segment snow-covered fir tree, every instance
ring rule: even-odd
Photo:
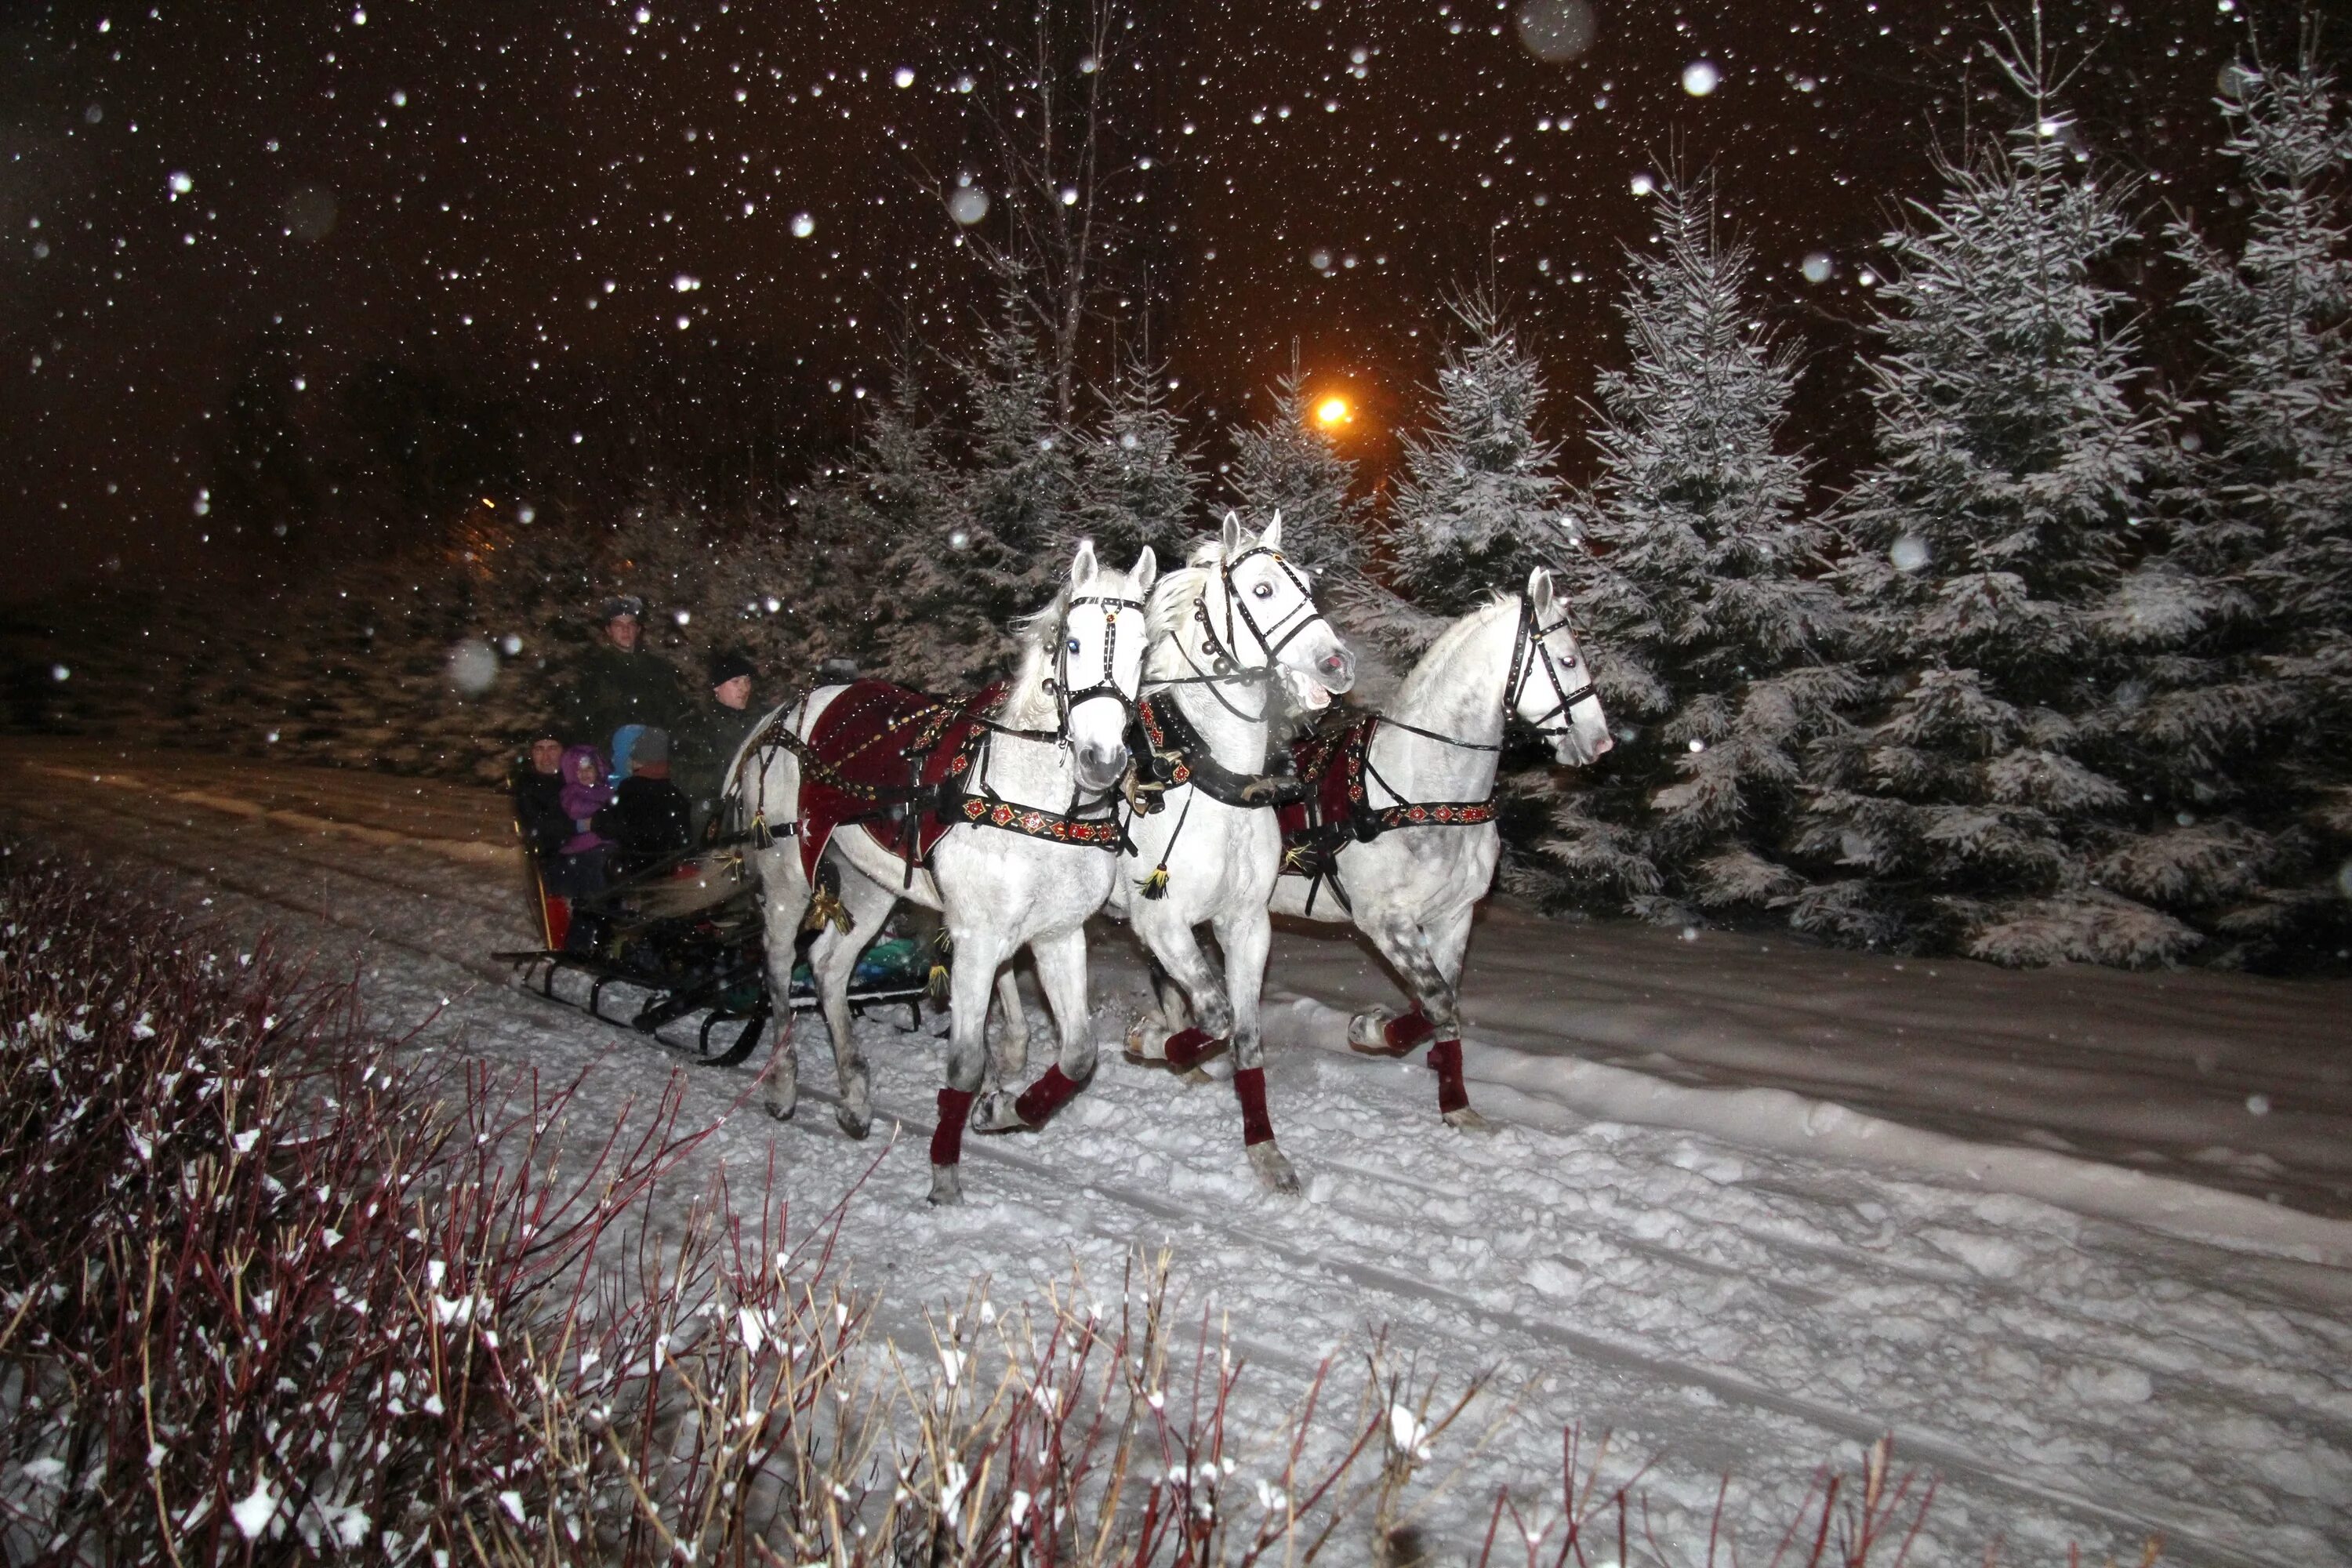
[[[1170,401],[1167,368],[1139,358],[1130,360],[1102,398],[1103,408],[1097,424],[1078,437],[1071,523],[1056,548],[1066,557],[1080,536],[1093,538],[1101,559],[1128,564],[1149,543],[1163,562],[1182,561],[1193,526],[1192,512],[1204,481]]]
[[[2203,420],[2219,437],[2197,462],[2171,549],[2132,574],[2116,597],[2116,622],[2149,648],[2147,666],[2117,706],[2115,740],[2146,799],[2154,831],[2109,856],[2103,879],[2194,921],[2220,940],[2220,960],[2282,966],[2326,959],[2345,944],[2348,913],[2338,877],[2352,845],[2352,253],[2344,193],[2352,140],[2334,83],[2307,55],[2296,70],[2235,67],[2224,75],[2225,153],[2241,169],[2250,212],[2242,247],[2233,256],[2181,221],[2170,229],[2176,255],[2192,274],[2184,296],[2210,354]]]
[[[1076,481],[1075,441],[1056,414],[1053,379],[1034,336],[1011,307],[985,331],[979,356],[959,366],[971,422],[968,452],[962,464],[940,463],[922,448],[921,464],[897,476],[908,498],[927,490],[939,500],[909,512],[875,589],[873,615],[878,653],[894,677],[928,689],[956,692],[1007,672],[1016,655],[1011,626],[1049,599],[1067,563],[1060,543],[1073,532]],[[892,448],[914,462],[916,447]],[[868,441],[869,461],[884,451]]]
[[[1569,552],[1570,594],[1591,628],[1584,647],[1611,712],[1624,718],[1619,744],[1585,787],[1563,797],[1549,847],[1580,889],[1600,891],[1653,919],[1687,921],[1696,910],[1788,899],[1801,880],[1775,857],[1790,820],[1804,742],[1834,722],[1833,708],[1853,694],[1853,678],[1828,658],[1843,628],[1837,596],[1821,581],[1826,531],[1806,513],[1803,462],[1775,446],[1795,382],[1792,353],[1769,336],[1744,294],[1752,264],[1748,248],[1719,238],[1712,189],[1667,189],[1657,201],[1655,245],[1629,252],[1631,277],[1622,307],[1632,364],[1601,376],[1593,438],[1601,450],[1601,477],[1581,508],[1584,550]]]
[[[1555,468],[1557,445],[1538,432],[1546,388],[1540,368],[1492,293],[1475,290],[1452,304],[1463,334],[1446,352],[1437,376],[1437,405],[1428,427],[1405,440],[1405,477],[1397,489],[1389,533],[1395,575],[1411,610],[1381,617],[1374,630],[1409,648],[1423,645],[1451,618],[1475,608],[1491,590],[1521,584],[1532,566],[1557,561],[1568,539],[1562,529],[1567,490]]]
[[[2132,236],[2118,191],[2094,178],[2034,62],[2001,61],[2032,109],[2023,126],[1964,165],[1946,168],[1946,195],[1885,241],[1895,267],[1880,295],[1883,353],[1874,367],[1878,455],[1841,509],[1847,556],[1836,577],[1854,612],[1857,646],[1885,679],[1848,732],[1814,749],[1801,847],[1834,873],[1798,896],[1791,916],[1800,928],[1860,942],[1958,950],[2003,963],[2161,961],[2188,950],[2198,936],[2182,923],[2098,883],[2095,864],[2127,838],[2131,793],[2088,760],[2107,685],[2129,661],[2129,647],[2104,614],[2158,457],[2156,422],[2133,405],[2135,342],[2121,297],[2096,280],[2094,266]]]
[[[1330,439],[1311,426],[1305,375],[1295,361],[1271,389],[1273,409],[1265,419],[1232,429],[1234,458],[1229,481],[1234,500],[1244,516],[1258,527],[1278,511],[1283,517],[1284,552],[1313,574],[1323,599],[1343,598],[1360,582],[1368,552],[1366,504],[1350,493],[1356,466],[1339,452]]]

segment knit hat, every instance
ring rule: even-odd
[[[623,595],[609,598],[603,604],[601,620],[606,623],[625,616],[642,620],[645,611],[644,600],[636,595]]]
[[[725,684],[731,679],[756,676],[756,670],[751,660],[740,652],[728,651],[716,655],[710,662],[709,685],[713,688]]]
[[[670,752],[670,740],[666,731],[656,727],[646,727],[641,730],[629,752],[629,762],[632,773],[646,764],[668,762]]]

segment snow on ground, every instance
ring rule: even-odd
[[[937,1214],[920,1202],[938,1047],[879,1017],[861,1025],[876,1069],[877,1137],[854,1145],[825,1115],[826,1053],[804,1036],[802,1114],[780,1126],[750,1103],[751,1069],[690,1073],[688,1116],[723,1123],[697,1153],[697,1175],[755,1181],[770,1167],[803,1224],[843,1203],[844,1251],[898,1335],[987,1274],[1001,1303],[1081,1270],[1108,1283],[1134,1248],[1170,1247],[1185,1301],[1223,1314],[1252,1366],[1243,1415],[1266,1426],[1301,1392],[1318,1355],[1386,1327],[1398,1352],[1449,1389],[1499,1368],[1486,1446],[1438,1456],[1466,1467],[1428,1517],[1454,1556],[1474,1548],[1495,1486],[1549,1491],[1564,1422],[1616,1431],[1616,1454],[1664,1457],[1644,1479],[1659,1539],[1699,1562],[1719,1477],[1756,1505],[1745,1554],[1760,1562],[1822,1459],[1845,1463],[1882,1431],[1943,1482],[1917,1563],[1974,1563],[1998,1536],[2005,1563],[2058,1563],[2068,1541],[2131,1559],[2152,1530],[2174,1563],[2352,1563],[2352,1089],[2347,987],[2198,974],[2033,973],[1826,952],[1780,940],[1538,922],[1502,910],[1480,931],[1467,986],[1473,1097],[1506,1126],[1483,1139],[1443,1128],[1426,1069],[1334,1050],[1340,1007],[1394,996],[1351,942],[1298,932],[1277,940],[1270,1081],[1276,1124],[1307,1184],[1303,1199],[1262,1194],[1246,1173],[1231,1093],[1108,1058],[1093,1087],[1044,1135],[968,1142],[967,1208]],[[458,786],[13,740],[0,749],[0,815],[110,861],[166,870],[241,930],[268,923],[330,965],[358,964],[377,1021],[399,1028],[436,1014],[424,1041],[593,1082],[591,1113],[656,1096],[677,1058],[511,989],[488,954],[529,936],[499,799]],[[1096,990],[1114,1012],[1137,978],[1123,936],[1103,933]]]

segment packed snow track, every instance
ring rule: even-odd
[[[1846,1467],[1879,1434],[1942,1483],[1915,1563],[2058,1563],[2069,1542],[2132,1561],[2153,1532],[2168,1563],[2256,1566],[2352,1563],[2352,1098],[2346,986],[2268,984],[2222,976],[2007,975],[1968,964],[1918,965],[1729,937],[1536,922],[1500,911],[1474,942],[1466,983],[1473,1099],[1503,1128],[1480,1138],[1442,1125],[1425,1068],[1335,1050],[1346,1008],[1394,996],[1352,942],[1285,933],[1271,967],[1269,1082],[1277,1128],[1306,1184],[1300,1198],[1265,1194],[1247,1172],[1229,1088],[1182,1083],[1107,1053],[1093,1086],[1040,1136],[967,1142],[969,1205],[936,1213],[921,1202],[938,1044],[879,1018],[866,1022],[878,1118],[873,1141],[853,1144],[821,1113],[777,1124],[757,1108],[751,1068],[689,1075],[688,1117],[721,1124],[666,1201],[682,1208],[723,1171],[738,1187],[772,1167],[796,1217],[842,1209],[842,1250],[898,1335],[986,1275],[1002,1304],[1077,1269],[1105,1289],[1133,1249],[1169,1247],[1185,1301],[1212,1304],[1248,1362],[1244,1422],[1271,1427],[1331,1347],[1362,1346],[1380,1327],[1419,1374],[1450,1389],[1496,1368],[1486,1418],[1456,1428],[1425,1522],[1452,1561],[1475,1551],[1495,1489],[1555,1496],[1562,1425],[1614,1431],[1613,1454],[1661,1459],[1643,1479],[1657,1540],[1697,1563],[1727,1472],[1744,1560],[1763,1561],[1822,1462]],[[125,869],[162,871],[242,935],[267,926],[327,967],[357,966],[375,1020],[420,1042],[590,1082],[594,1110],[654,1099],[681,1059],[518,991],[489,953],[529,940],[521,887],[499,796],[457,785],[13,739],[0,744],[0,798],[12,828]],[[1108,927],[1096,940],[1097,1005],[1114,1017],[1138,984],[1131,945]],[[803,1093],[822,1101],[831,1075],[820,1029],[803,1025]]]

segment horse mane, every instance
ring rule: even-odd
[[[1034,613],[1016,618],[1012,627],[1021,655],[1008,686],[1001,714],[1002,721],[1021,728],[1053,728],[1058,721],[1058,710],[1045,691],[1055,644],[1067,606],[1069,589],[1065,585],[1048,604]]]
[[[1397,690],[1394,705],[1401,706],[1425,695],[1423,689],[1443,669],[1450,669],[1463,644],[1489,627],[1496,614],[1507,609],[1517,615],[1518,595],[1502,589],[1491,592],[1484,604],[1453,621],[1414,664]]]
[[[1165,571],[1151,590],[1147,605],[1147,628],[1152,646],[1177,637],[1207,592],[1213,572],[1223,560],[1223,541],[1212,538],[1194,548],[1184,566]]]

